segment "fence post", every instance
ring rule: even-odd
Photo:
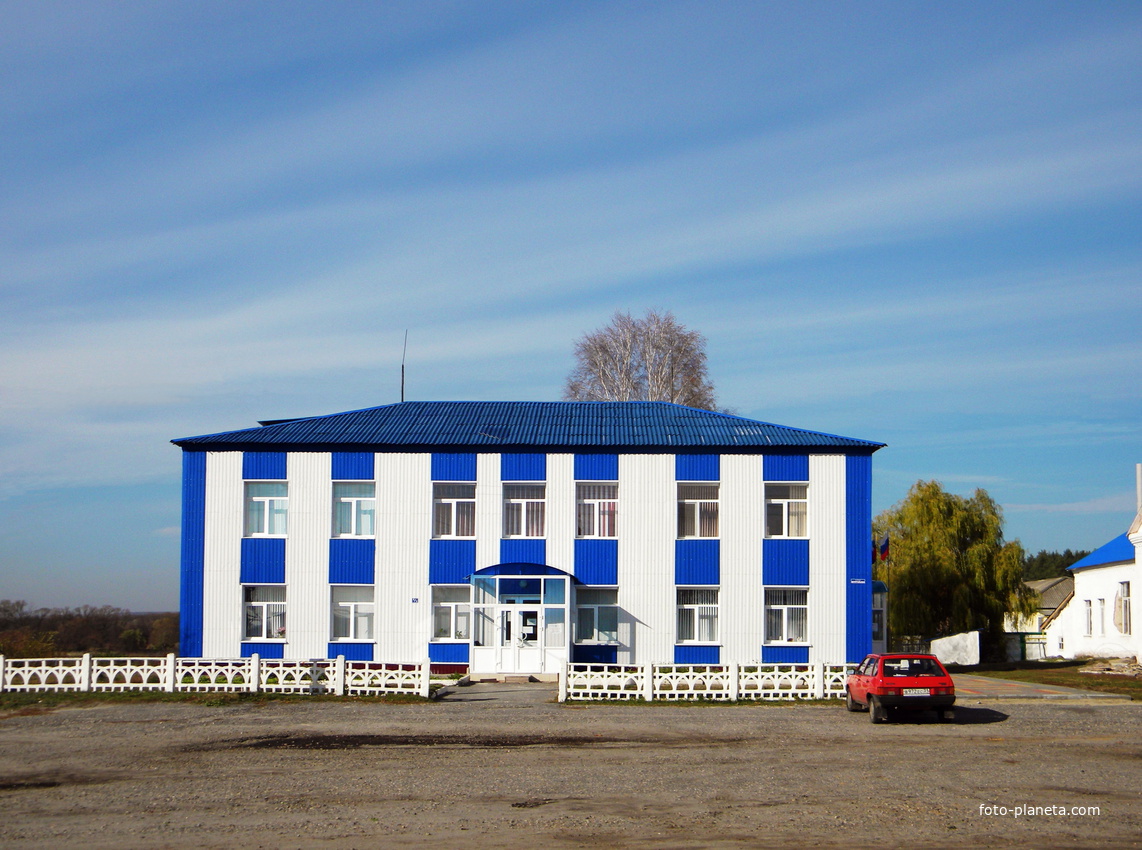
[[[428,698],[430,693],[430,684],[431,664],[430,659],[425,659],[421,664],[420,696],[423,698]]]
[[[346,685],[346,660],[344,655],[338,655],[335,662],[334,673],[333,691],[336,695],[341,696],[345,695]]]
[[[825,696],[825,684],[824,665],[823,661],[817,661],[814,668],[815,682],[815,699],[823,699]]]
[[[257,692],[260,687],[260,654],[254,653],[249,657],[248,668],[249,672],[247,685],[250,692]]]
[[[91,654],[85,653],[82,657],[81,662],[80,677],[80,689],[84,692],[90,692],[91,688]]]
[[[644,669],[643,698],[647,701],[654,701],[654,664],[645,664]]]
[[[740,676],[739,678],[740,666],[736,661],[727,666],[729,678],[729,696],[731,701],[738,701],[740,692]]]
[[[169,653],[166,658],[166,674],[165,691],[172,694],[176,689],[176,657],[174,653]]]
[[[3,693],[5,685],[5,657],[0,653],[0,693]]]
[[[565,660],[561,665],[559,677],[558,701],[562,703],[567,701],[568,693],[568,680],[569,664]]]

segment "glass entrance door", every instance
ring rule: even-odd
[[[558,672],[562,663],[569,658],[566,603],[568,597],[565,577],[479,577],[474,577],[474,630],[471,660],[473,673],[509,673],[530,674]]]

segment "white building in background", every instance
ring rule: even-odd
[[[1137,468],[1138,512],[1128,530],[1070,567],[1074,580],[1073,595],[1044,624],[1048,654],[1066,657],[1139,657],[1142,652],[1133,597],[1142,587],[1142,463]]]
[[[187,656],[317,658],[410,662],[430,658],[436,668],[481,673],[551,673],[567,660],[618,663],[855,662],[870,650],[873,634],[871,560],[871,457],[884,444],[806,431],[665,403],[410,402],[312,418],[266,422],[258,428],[173,440],[184,451],[181,613],[181,653]]]

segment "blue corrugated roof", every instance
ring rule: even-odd
[[[876,451],[885,444],[808,431],[662,402],[405,402],[360,410],[302,419],[273,421],[261,427],[172,440],[183,448],[206,449],[255,450],[268,448],[361,447],[457,449],[471,451],[527,447],[597,450],[602,449],[724,449],[761,448]]]
[[[1127,562],[1135,561],[1135,547],[1129,540],[1127,533],[1123,533],[1069,567],[1070,570]]]

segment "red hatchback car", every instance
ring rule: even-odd
[[[934,655],[903,653],[899,654],[870,654],[848,678],[846,684],[846,705],[849,711],[869,710],[871,723],[880,723],[887,719],[889,710],[935,710],[940,720],[951,719],[954,715],[955,690],[952,678]]]

